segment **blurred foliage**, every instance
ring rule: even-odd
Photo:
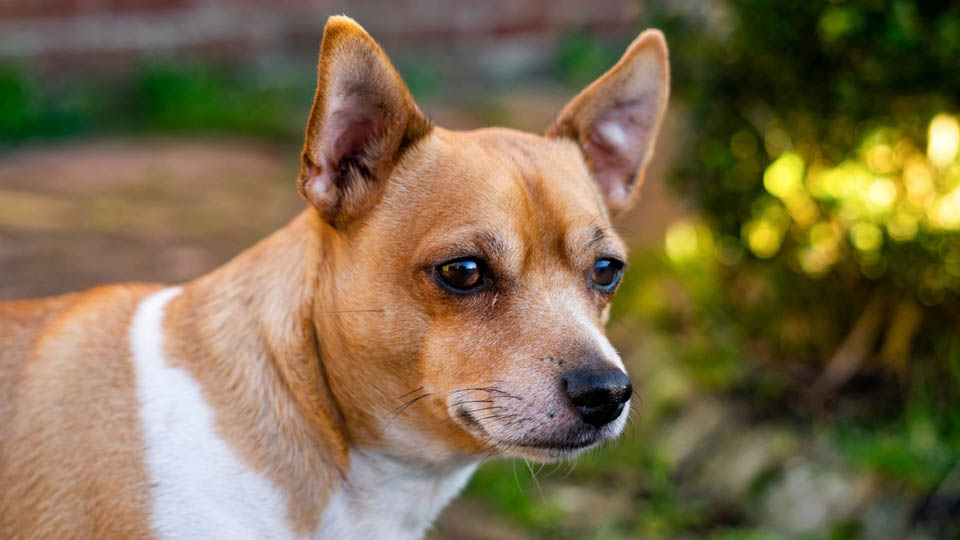
[[[697,313],[670,315],[670,300],[662,299],[663,330],[674,335],[681,354],[708,367],[693,370],[702,383],[817,422],[829,422],[841,451],[854,461],[921,492],[934,489],[960,457],[960,338],[960,152],[960,68],[960,6],[953,2],[884,0],[767,2],[756,0],[728,0],[691,9],[688,3],[645,2],[644,26],[661,27],[670,41],[674,96],[686,106],[684,135],[672,177],[675,189],[699,208],[701,220],[676,223],[666,232],[665,252]],[[634,300],[650,307],[656,291]]]
[[[711,226],[701,243],[689,228],[671,231],[667,244],[670,255],[679,261],[703,247],[735,276],[747,272],[761,279],[752,292],[760,301],[731,303],[743,306],[746,316],[783,351],[826,359],[875,292],[904,307],[891,310],[891,325],[917,301],[928,319],[957,322],[956,296],[960,289],[960,166],[957,159],[960,131],[955,115],[960,84],[955,54],[960,50],[960,7],[947,3],[871,2],[835,4],[826,2],[766,2],[731,0],[729,37],[690,29],[698,20],[662,9],[651,17],[671,35],[675,93],[691,107],[690,159],[682,161],[674,178],[679,192],[697,202]],[[888,340],[904,339],[931,352],[936,343],[919,343],[889,327]],[[889,354],[908,353],[889,341]],[[902,358],[886,358],[895,371]]]
[[[181,58],[146,60],[128,71],[91,76],[40,74],[25,65],[0,63],[0,145],[18,144],[31,140],[81,136],[99,133],[146,133],[232,135],[264,137],[292,143],[301,142],[306,115],[313,98],[316,84],[315,66],[311,64],[253,65],[225,65],[207,60],[185,61]],[[399,67],[411,91],[418,98],[428,98],[439,93],[444,87],[444,74],[434,63],[408,61]]]
[[[678,261],[700,247],[715,251],[716,259],[733,273],[754,272],[770,287],[758,293],[771,311],[750,318],[777,342],[794,354],[807,351],[812,358],[826,358],[869,299],[878,291],[895,303],[919,302],[929,319],[957,321],[956,299],[960,284],[960,163],[957,159],[960,133],[956,116],[960,84],[956,60],[960,47],[960,5],[943,2],[768,2],[730,0],[729,36],[689,28],[702,21],[655,6],[651,18],[671,36],[675,94],[691,106],[690,159],[681,163],[674,177],[679,192],[695,201],[708,218],[710,238],[700,246],[688,230],[673,231],[667,246]],[[818,321],[849,323],[833,329],[818,328]],[[768,316],[790,312],[796,320]]]
[[[301,136],[303,112],[311,101],[314,82],[310,77],[294,80],[268,76],[246,70],[180,62],[148,62],[115,82],[96,77],[88,79],[72,77],[57,80],[49,76],[39,79],[28,67],[12,65],[0,66],[0,144],[20,143],[32,139],[81,135],[100,132],[223,133],[264,136],[294,141]]]
[[[563,35],[559,41],[555,58],[555,71],[560,81],[574,90],[578,90],[591,82],[617,61],[622,51],[619,46],[615,47],[610,43],[593,34],[581,31],[572,31]]]
[[[310,100],[301,89],[278,87],[253,77],[224,73],[193,66],[177,66],[158,64],[145,66],[132,80],[126,93],[124,106],[137,123],[154,130],[187,132],[214,131],[280,136],[284,135],[299,136],[299,130],[290,134],[293,118],[300,116]]]
[[[8,66],[0,66],[0,139],[0,143],[17,141],[32,136],[57,136],[75,133],[84,129],[86,117],[92,112],[91,108],[75,105],[76,99],[65,101],[50,96],[41,98],[36,94],[36,89],[23,70]]]

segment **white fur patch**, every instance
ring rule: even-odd
[[[573,316],[577,321],[578,325],[585,330],[593,343],[599,347],[604,358],[612,363],[626,374],[626,369],[622,359],[605,334],[593,323],[582,314],[574,311]]]
[[[612,120],[600,123],[596,128],[597,132],[603,137],[604,141],[621,151],[627,150],[630,146],[631,139],[624,125],[621,121]]]
[[[628,374],[624,362],[605,334],[598,328],[587,320],[581,318],[581,324],[591,336],[593,340],[600,348],[605,358],[610,361],[625,374]],[[616,436],[620,434],[625,426],[631,409],[631,402],[627,401],[623,411],[618,418],[603,428],[608,433],[612,436]]]
[[[462,489],[476,468],[476,463],[452,465],[448,467],[415,465],[401,462],[391,457],[376,453],[351,450],[350,465],[346,480],[332,497],[317,535],[317,539],[372,540],[380,539],[403,540],[419,539],[446,504]]]
[[[294,536],[286,521],[284,497],[270,481],[247,467],[217,433],[213,412],[204,397],[201,387],[185,369],[167,366],[164,353],[163,316],[167,302],[180,293],[180,288],[169,288],[156,293],[142,301],[134,317],[129,336],[137,381],[137,392],[140,404],[140,418],[146,445],[146,460],[153,499],[150,522],[154,533],[160,539],[288,539]]]

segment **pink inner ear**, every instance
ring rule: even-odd
[[[604,112],[593,123],[589,130],[589,135],[585,151],[590,157],[596,181],[611,199],[625,203],[636,180],[638,170],[650,149],[650,134],[654,115],[653,100],[637,99],[623,103],[619,103]]]
[[[588,131],[588,138],[584,149],[590,160],[596,181],[611,200],[626,204],[640,168],[650,150],[652,125],[654,121],[656,101],[654,96],[643,96],[639,98],[614,104],[602,112],[600,116],[594,120]]]
[[[318,209],[334,209],[338,203],[340,183],[351,166],[365,172],[374,165],[366,154],[375,143],[384,125],[381,115],[382,106],[360,96],[335,96],[330,103],[319,150],[319,163],[311,164],[308,169],[308,179],[305,185],[305,195]]]
[[[634,164],[622,151],[622,146],[618,146],[615,139],[601,133],[614,131],[610,128],[601,131],[599,126],[589,131],[589,138],[586,144],[585,151],[590,158],[595,180],[599,185],[604,193],[611,198],[620,199],[626,196],[626,185],[633,180],[627,177],[626,171],[635,169]],[[618,125],[611,125],[618,131],[623,131]]]
[[[304,195],[315,207],[322,209],[327,209],[333,207],[336,194],[335,191],[335,183],[329,167],[324,167],[313,164],[310,164],[307,170],[307,178]]]
[[[324,150],[323,155],[328,164],[336,171],[347,161],[353,161],[356,166],[367,167],[371,165],[364,161],[364,151],[370,147],[381,133],[384,123],[381,104],[372,102],[362,96],[337,96],[332,101],[325,130]]]

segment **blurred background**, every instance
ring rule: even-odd
[[[642,400],[622,441],[570,464],[544,467],[506,460],[485,465],[431,533],[433,539],[960,539],[960,99],[960,5],[950,1],[568,0],[231,1],[195,0],[0,0],[0,300],[53,294],[120,280],[183,281],[209,271],[293,217],[303,206],[294,188],[299,146],[314,87],[316,52],[326,16],[346,12],[383,44],[424,110],[441,126],[461,129],[497,124],[541,132],[568,98],[612,64],[640,29],[663,28],[671,48],[674,98],[640,205],[617,225],[633,249],[629,273],[617,298],[609,332],[626,359]]]

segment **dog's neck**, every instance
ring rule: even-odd
[[[297,411],[312,428],[321,432],[339,457],[346,448],[347,436],[324,374],[315,329],[312,323],[318,278],[318,259],[321,255],[315,225],[315,212],[305,211],[286,226],[215,271],[185,286],[183,296],[191,306],[190,322],[183,324],[185,330],[193,329],[197,340],[205,343],[211,354],[203,361],[223,369],[256,369],[255,362],[261,368],[270,367],[296,405]]]
[[[463,486],[476,465],[465,462],[427,463],[394,456],[388,448],[372,449],[367,446],[372,428],[354,425],[364,420],[345,416],[326,372],[328,361],[339,360],[335,337],[322,338],[324,316],[335,319],[330,290],[334,265],[324,257],[336,257],[341,248],[336,233],[326,228],[314,211],[307,210],[285,227],[214,272],[184,286],[183,291],[167,307],[169,342],[190,344],[191,352],[181,357],[198,359],[188,367],[200,381],[220,381],[205,387],[217,389],[217,394],[208,397],[225,417],[220,423],[237,431],[225,430],[246,460],[289,493],[288,511],[298,533],[341,531],[359,524],[348,516],[365,516],[417,538],[440,510]],[[390,495],[385,499],[372,496],[377,493]]]
[[[377,451],[366,452],[352,451],[348,478],[333,495],[318,531],[318,538],[372,538],[416,539],[421,537],[443,508],[465,485],[476,468],[477,463],[443,463],[430,466],[420,463],[410,463]]]

